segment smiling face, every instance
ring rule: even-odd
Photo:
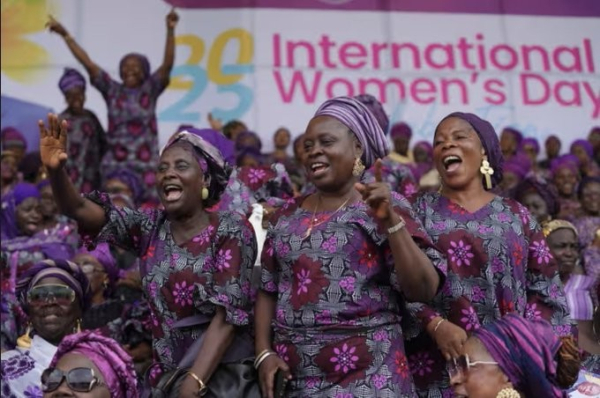
[[[72,113],[77,114],[81,114],[83,111],[86,98],[84,89],[81,87],[74,87],[64,93],[65,98],[68,108]]]
[[[42,221],[42,216],[40,208],[40,199],[33,197],[29,197],[19,204],[16,209],[16,221],[19,231],[24,235],[31,236],[38,232]]]
[[[566,167],[561,167],[555,172],[553,179],[555,185],[560,195],[565,197],[569,197],[573,195],[578,181],[578,177],[570,168]]]
[[[546,240],[553,256],[556,260],[558,264],[559,272],[561,279],[571,274],[579,257],[579,246],[577,237],[573,231],[567,228],[561,228],[550,233]]]
[[[465,375],[461,373],[451,378],[451,383],[456,397],[491,398],[495,398],[502,389],[511,387],[507,377],[497,365],[478,364],[469,368]],[[468,355],[470,362],[494,362],[493,358],[482,344],[477,338],[471,337],[466,342],[463,348],[466,355]]]
[[[104,398],[110,398],[110,392],[105,384],[104,377],[94,362],[84,355],[70,352],[62,356],[56,365],[56,368],[66,373],[75,368],[89,368],[93,369],[95,377],[99,380],[99,384],[94,386],[90,392],[79,392],[71,390],[64,379],[60,385],[55,391],[49,392],[44,394],[44,398],[73,397]]]
[[[76,321],[81,318],[81,310],[78,301],[76,297],[73,302],[68,305],[61,305],[52,299],[46,301],[40,305],[32,305],[28,306],[28,313],[32,325],[37,334],[52,344],[58,345],[64,336],[72,332],[76,325]],[[35,286],[52,285],[66,285],[63,281],[54,277],[49,277],[41,279]]]
[[[482,178],[479,170],[481,166],[484,154],[484,150],[477,134],[469,123],[457,117],[451,117],[442,121],[437,127],[434,138],[434,147],[433,156],[434,164],[440,175],[444,186],[454,190],[461,190],[465,189],[472,184],[478,184],[482,185]]]
[[[114,178],[106,181],[105,184],[105,191],[110,194],[122,194],[127,196],[133,200],[134,198],[132,189],[126,183],[119,179]]]
[[[164,151],[161,157],[157,173],[157,186],[159,198],[167,213],[176,217],[184,215],[190,215],[203,208],[202,201],[202,189],[204,185],[204,176],[192,146],[184,143],[177,143]]]
[[[125,58],[122,63],[120,69],[120,76],[122,80],[124,85],[129,88],[134,88],[138,87],[143,83],[144,77],[144,73],[141,60],[137,56],[130,55]]]
[[[582,205],[583,210],[590,216],[596,216],[600,215],[600,183],[596,182],[590,182],[585,185],[581,191],[581,196],[580,200]]]
[[[347,184],[353,184],[356,178],[351,174],[356,158],[362,156],[362,150],[358,141],[348,127],[332,117],[326,116],[320,116],[312,119],[308,126],[303,140],[305,152],[303,159],[308,178],[320,190],[328,192],[337,192],[343,189]]]

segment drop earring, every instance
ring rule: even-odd
[[[77,319],[76,324],[76,325],[74,333],[81,333],[82,329],[81,328],[81,319]]]
[[[203,201],[204,200],[208,199],[209,196],[209,192],[207,188],[205,187],[203,187],[201,193]]]
[[[25,333],[17,339],[16,344],[17,342],[17,347],[22,348],[30,348],[32,343],[32,340],[30,336],[31,330],[31,324],[28,324]]]
[[[361,157],[357,157],[355,160],[352,171],[353,176],[358,177],[360,177],[363,173],[365,169],[365,167],[360,158]]]
[[[494,173],[493,169],[490,165],[488,161],[486,156],[484,156],[481,164],[480,171],[484,177],[485,179],[485,183],[487,190],[491,190],[493,186],[492,183],[491,177]]]

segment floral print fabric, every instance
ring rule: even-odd
[[[82,115],[75,115],[66,110],[59,115],[60,118],[68,121],[68,146],[67,150],[68,158],[66,166],[66,170],[76,188],[83,193],[88,193],[94,190],[101,188],[101,180],[100,167],[102,159],[107,148],[106,134],[98,119],[94,113],[86,109]]]
[[[509,313],[517,312],[529,319],[543,318],[551,322],[557,334],[566,335],[571,334],[571,323],[562,284],[558,276],[556,264],[537,223],[525,208],[514,200],[496,196],[491,202],[472,213],[437,193],[426,193],[415,198],[413,206],[429,235],[438,248],[448,257],[448,275],[443,288],[430,305],[413,303],[409,304],[412,316],[407,327],[407,349],[410,365],[419,395],[426,397],[451,396],[444,359],[432,340],[422,330],[435,316],[441,316],[461,327],[469,333]]]
[[[225,309],[227,322],[238,327],[237,333],[247,333],[250,322],[254,295],[251,286],[251,276],[257,252],[256,242],[251,226],[246,219],[235,213],[209,213],[209,224],[197,236],[182,244],[176,244],[170,230],[170,224],[164,212],[159,210],[146,210],[140,211],[112,206],[106,194],[92,193],[88,198],[104,207],[108,221],[96,240],[119,245],[140,257],[140,269],[144,291],[152,313],[153,348],[159,361],[171,365],[176,365],[202,330],[195,328],[178,329],[173,327],[176,322],[184,318],[196,315],[213,316],[217,306]]]
[[[277,296],[276,315],[274,321],[274,348],[278,354],[292,369],[293,378],[288,385],[286,396],[295,397],[324,396],[341,398],[358,396],[397,397],[410,397],[414,395],[414,389],[403,345],[403,334],[400,322],[404,300],[397,281],[393,260],[384,230],[377,222],[366,204],[358,202],[339,212],[318,212],[311,235],[305,238],[313,213],[300,207],[305,197],[290,200],[274,217],[273,224],[268,231],[262,254],[261,289]],[[439,252],[433,247],[406,200],[393,193],[394,209],[406,219],[408,230],[441,273],[445,272],[445,262]]]
[[[122,84],[111,79],[107,72],[102,71],[91,82],[102,94],[107,105],[108,115],[107,143],[109,148],[102,161],[102,171],[105,176],[121,168],[127,168],[137,173],[146,188],[146,195],[155,195],[154,189],[158,155],[158,135],[156,113],[157,99],[165,89],[168,81],[162,78],[160,72],[156,72],[143,82],[141,86],[135,89],[127,88]]]

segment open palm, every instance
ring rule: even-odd
[[[47,125],[41,120],[38,122],[40,131],[40,155],[42,163],[48,170],[57,170],[63,167],[67,159],[67,154],[66,150],[67,144],[67,120],[59,121],[58,116],[54,114],[48,114]]]

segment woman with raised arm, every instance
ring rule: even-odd
[[[235,213],[211,213],[205,210],[217,202],[226,185],[230,172],[219,151],[200,137],[185,131],[178,133],[171,138],[161,153],[157,176],[158,195],[164,210],[137,210],[114,207],[107,194],[95,192],[86,197],[79,196],[65,170],[67,137],[66,122],[60,122],[55,115],[48,115],[48,127],[40,121],[40,150],[59,208],[78,223],[80,231],[87,240],[104,241],[118,245],[140,257],[140,270],[144,291],[153,313],[153,346],[156,358],[167,367],[190,366],[188,375],[181,387],[181,395],[186,397],[210,387],[215,370],[226,354],[229,362],[252,356],[253,350],[249,326],[252,304],[251,275],[256,255],[256,242],[250,224]],[[201,339],[199,350],[189,363],[183,363],[193,342]]]
[[[108,111],[108,123],[107,140],[108,150],[102,160],[101,169],[105,176],[122,167],[134,170],[139,176],[151,194],[154,194],[155,174],[158,156],[158,139],[156,113],[157,99],[168,85],[170,73],[174,63],[175,53],[175,29],[179,16],[172,10],[166,17],[167,35],[164,57],[161,66],[151,74],[148,58],[138,53],[129,53],[122,58],[119,65],[119,71],[122,83],[113,80],[106,71],[96,64],[70,34],[63,25],[51,17],[47,25],[50,30],[61,36],[75,57],[85,68],[89,74],[92,85],[98,89],[105,99]]]
[[[340,97],[324,102],[309,124],[304,137],[304,166],[317,192],[291,200],[273,215],[263,251],[260,290],[255,307],[256,321],[256,363],[264,397],[274,398],[275,374],[280,369],[289,380],[286,397],[320,396],[337,397],[358,396],[413,397],[414,389],[404,350],[400,321],[404,300],[431,300],[444,280],[445,261],[430,242],[406,199],[391,191],[389,185],[382,181],[381,160],[388,152],[386,137],[376,118],[366,106],[354,98]],[[376,162],[374,182],[358,185],[365,170]]]

